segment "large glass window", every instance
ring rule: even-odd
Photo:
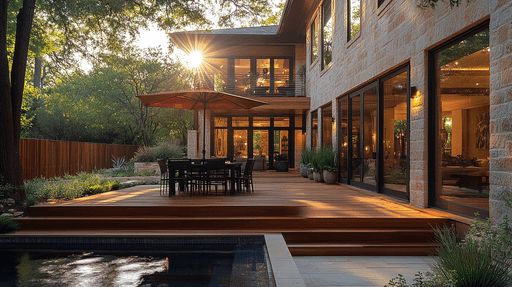
[[[335,3],[330,0],[326,0],[322,7],[322,48],[322,69],[330,65],[332,61],[333,31],[333,10],[332,3]]]
[[[234,75],[235,93],[240,95],[241,94],[249,93],[251,88],[251,59],[234,59]]]
[[[271,73],[270,64],[270,59],[257,59],[256,62],[256,69],[257,77],[256,81],[255,94],[265,94],[269,93],[270,85],[270,77]]]
[[[436,206],[454,211],[471,215],[478,211],[481,217],[488,217],[489,201],[489,122],[490,104],[489,99],[490,75],[489,70],[490,64],[489,29],[484,27],[432,53],[433,58],[431,64],[435,79],[435,87],[432,107],[434,114],[431,123],[435,128],[435,132],[431,134],[435,141],[433,147],[435,151],[431,163],[436,167],[433,174],[435,182],[433,202]]]
[[[364,117],[363,130],[364,128],[363,141],[363,152],[362,150],[364,164],[363,167],[363,182],[373,185],[377,185],[377,158],[376,154],[377,148],[376,140],[377,134],[377,88],[373,88],[363,92],[364,109],[363,113]]]
[[[349,41],[357,36],[360,30],[361,18],[361,0],[351,0],[347,1],[347,14],[349,15],[347,18],[348,37],[348,41]]]
[[[331,146],[332,144],[332,106],[330,105],[323,108],[322,109],[322,145],[327,146]]]
[[[320,33],[320,24],[319,17],[317,16],[311,25],[311,62],[314,62],[318,57],[318,49]]]
[[[318,148],[318,111],[315,111],[311,113],[312,132],[311,142],[311,146],[314,151],[315,150]]]
[[[234,158],[247,158],[248,150],[248,142],[247,135],[248,131],[246,130],[234,130],[233,133],[234,154]]]
[[[274,59],[274,79],[275,93],[283,94],[287,95],[289,92],[293,92],[294,86],[292,82],[290,82],[290,59]]]
[[[228,72],[228,60],[225,58],[206,58],[203,65],[204,73],[206,76],[205,83],[208,87],[212,88],[217,91],[227,91],[228,80],[227,76]]]
[[[408,160],[407,156],[408,144],[407,134],[408,135],[407,111],[408,107],[407,86],[407,71],[405,71],[387,80],[383,81],[382,85],[383,99],[383,133],[382,137],[383,145],[383,159],[384,187],[403,192],[407,192],[407,164]]]
[[[361,144],[361,97],[358,93],[357,95],[351,98],[351,124],[352,128],[351,133],[351,160],[351,180],[356,181],[360,181],[362,172],[361,172],[363,160],[362,161]]]
[[[340,101],[340,117],[339,121],[340,133],[340,137],[339,141],[340,145],[339,149],[340,153],[339,158],[340,158],[339,163],[340,178],[346,179],[348,176],[348,160],[347,162],[348,156],[348,147],[349,143],[348,138],[348,98],[345,98]]]

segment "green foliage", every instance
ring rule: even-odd
[[[8,216],[0,216],[0,234],[1,234],[17,230],[19,228],[19,224],[10,217]]]
[[[156,162],[156,160],[160,158],[164,159],[175,158],[183,158],[182,154],[183,148],[173,141],[160,141],[156,146],[152,147],[140,147],[136,152],[134,157],[136,162]]]
[[[420,0],[420,4],[417,6],[421,8],[426,8],[431,7],[429,8],[435,9],[439,3],[440,1],[438,0]],[[462,0],[449,0],[450,8],[457,7],[462,3]],[[467,4],[468,3],[472,0],[466,0]],[[440,2],[445,2],[445,0],[440,0],[442,1]]]
[[[129,169],[125,157],[120,158],[118,157],[114,157],[114,155],[112,155],[112,158],[113,168],[119,171],[128,171]]]
[[[25,189],[27,193],[27,198],[31,198],[36,201],[40,199],[57,198],[62,198],[69,199],[81,197],[87,194],[94,194],[111,190],[117,186],[118,182],[114,180],[108,180],[103,178],[96,174],[81,173],[71,179],[63,180],[64,179],[43,181],[39,179],[32,181],[28,181],[25,185]]]
[[[310,151],[310,166],[314,172],[320,172],[324,170],[334,171],[338,170],[336,166],[335,157],[335,153],[332,146],[324,146],[315,151]]]
[[[436,229],[436,237],[439,244],[438,252],[438,256],[434,265],[434,272],[445,278],[450,279],[454,282],[456,287],[471,286],[507,286],[512,279],[511,268],[512,262],[499,259],[493,253],[497,246],[504,247],[493,238],[488,238],[489,241],[470,236],[466,236],[462,242],[458,242],[455,228],[449,228],[445,227],[441,229]],[[449,273],[450,269],[454,273]]]
[[[301,153],[300,163],[303,164],[308,165],[311,161],[313,154],[311,150],[309,149],[303,149]]]
[[[174,139],[183,143],[186,142],[187,129],[191,128],[193,121],[193,112],[188,110],[144,107],[136,95],[153,93],[170,90],[179,90],[185,88],[190,75],[182,66],[159,49],[142,49],[127,47],[119,55],[103,54],[98,56],[90,73],[75,72],[65,77],[55,85],[45,90],[45,94],[41,98],[41,104],[35,110],[36,116],[28,135],[33,138],[123,144],[136,144],[153,145],[158,139]]]
[[[440,286],[467,287],[479,286],[484,287],[489,286],[504,287],[509,285],[512,280],[512,230],[509,220],[506,216],[501,224],[495,226],[489,219],[485,221],[477,218],[473,220],[471,229],[461,241],[458,237],[455,228],[444,227],[439,229],[435,229],[436,241],[439,247],[437,249],[438,256],[433,258],[437,261],[432,265],[433,271],[425,274],[419,273],[413,285],[407,285],[404,278],[400,275],[389,282],[390,286],[408,287],[406,286],[436,287]]]

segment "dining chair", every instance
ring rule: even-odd
[[[181,188],[183,188],[183,191],[189,191],[189,185],[191,181],[190,173],[192,169],[192,165],[190,159],[178,159],[180,160],[173,159],[168,160],[169,181],[170,185],[178,183]],[[169,191],[169,196],[176,195],[175,186],[171,186],[172,190],[173,192]]]
[[[169,182],[169,173],[164,159],[157,159],[157,162],[159,166],[160,170],[160,177],[161,175],[160,182],[160,195],[165,194],[167,194]]]
[[[225,158],[220,158],[218,159],[207,159],[204,163],[204,172],[203,177],[204,175],[203,181],[205,185],[203,189],[203,197],[207,191],[207,190],[211,190],[211,185],[215,186],[215,190],[216,196],[218,193],[218,185],[222,185],[224,187],[225,195],[227,195],[227,189],[228,191],[227,184],[228,178],[227,171],[225,165]]]
[[[250,192],[254,192],[252,175],[255,162],[255,160],[253,159],[247,159],[247,162],[245,166],[243,174],[240,176],[235,178],[238,184],[238,186],[240,186],[246,190]]]

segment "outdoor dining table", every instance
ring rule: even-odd
[[[229,174],[228,178],[230,182],[229,187],[230,195],[234,195],[236,191],[236,176],[240,176],[242,163],[238,162],[232,163],[230,162],[225,164],[225,169],[229,170]],[[197,160],[192,159],[191,166],[193,170],[201,171],[203,165],[206,160],[203,159]],[[175,187],[175,180],[171,177],[169,181],[170,191],[169,195],[174,195],[176,190]],[[174,170],[168,165],[169,170],[169,174],[173,174],[178,172],[178,177],[182,178],[185,174],[185,170]],[[185,185],[183,182],[179,182],[178,191],[185,191]]]

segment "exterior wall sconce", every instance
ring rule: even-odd
[[[411,86],[410,89],[410,98],[413,99],[417,97],[417,90],[416,86]]]

